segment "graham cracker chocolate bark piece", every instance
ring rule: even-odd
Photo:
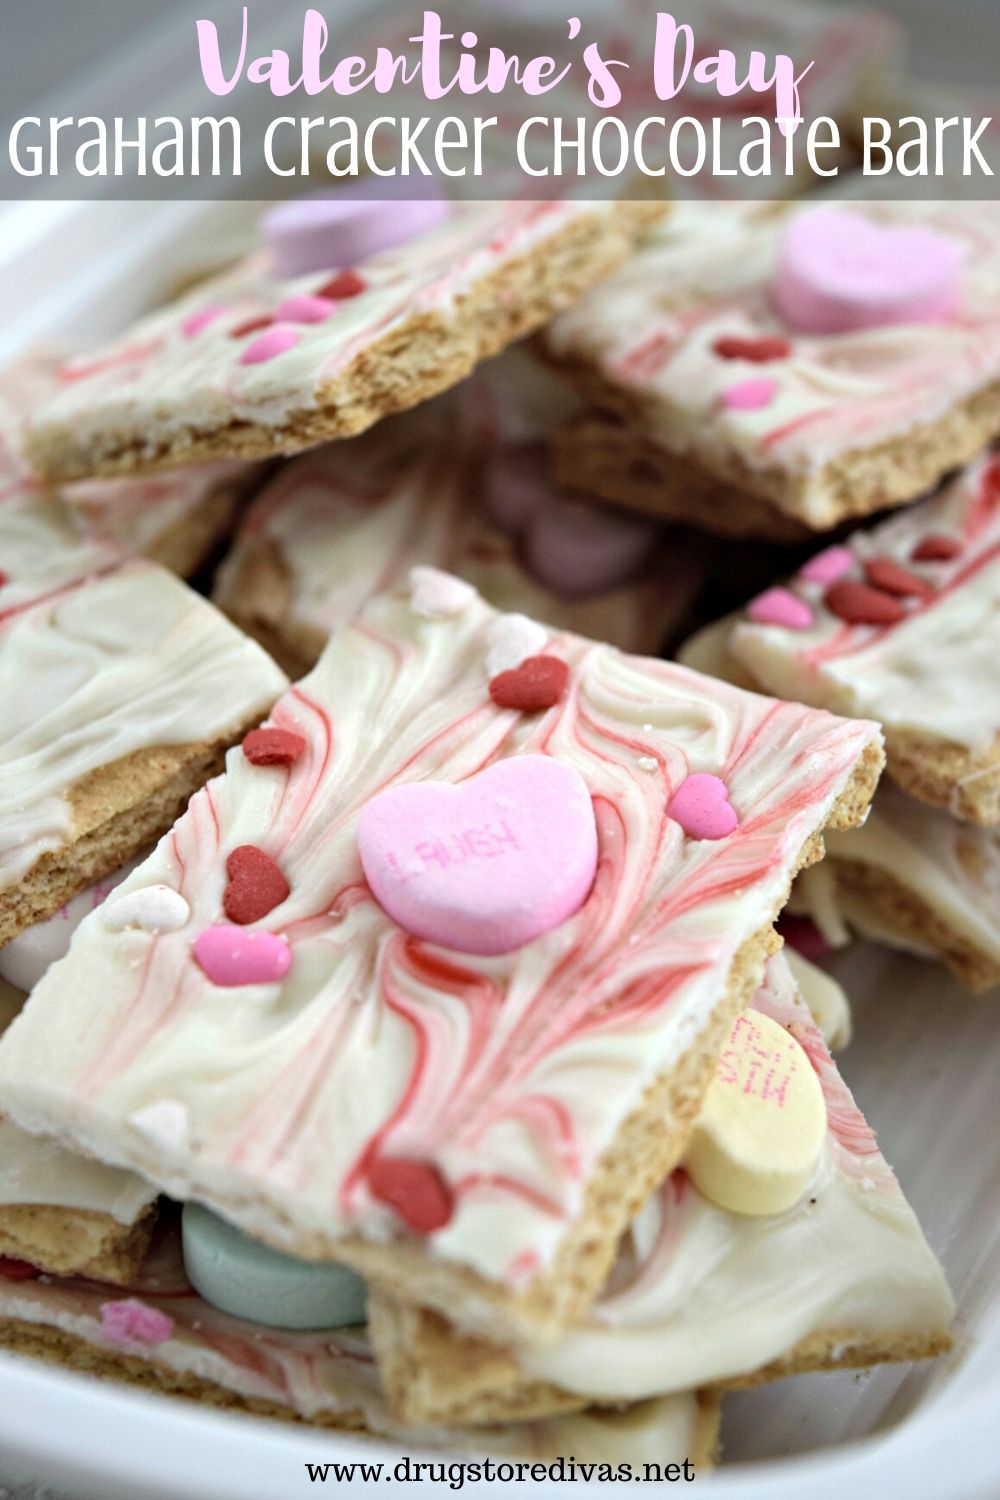
[[[849,519],[914,500],[1000,434],[1000,234],[982,231],[1000,212],[994,204],[829,203],[796,210],[726,203],[685,205],[658,227],[623,269],[550,326],[543,339],[546,354],[597,407],[618,417],[620,432],[601,425],[594,493],[736,534],[784,535],[795,526],[821,532]],[[574,468],[573,431],[557,445],[557,470],[569,481]],[[573,482],[590,489],[581,454]]]
[[[454,385],[482,361],[548,320],[624,260],[639,229],[664,213],[664,205],[633,203],[507,202],[455,205],[446,222],[403,245],[340,273],[319,272],[280,281],[263,252],[168,307],[154,312],[107,348],[62,366],[63,392],[34,420],[26,445],[37,472],[50,481],[133,473],[208,460],[263,457],[294,452],[362,431],[389,413],[407,409]]]
[[[487,1337],[545,1344],[583,1313],[602,1283],[627,1220],[679,1159],[730,1023],[756,990],[793,874],[822,853],[822,830],[862,822],[883,761],[878,726],[744,693],[667,663],[633,656],[489,607],[467,583],[443,575],[377,598],[331,640],[314,672],[279,703],[268,726],[231,756],[226,775],[197,794],[167,840],[78,931],[70,955],[46,976],[0,1048],[0,1102],[21,1122],[140,1172],[177,1199],[197,1197],[258,1239],[302,1257],[345,1261],[393,1296],[431,1306]],[[187,918],[169,931],[143,928],[151,886],[181,900]],[[390,796],[437,809],[373,824]],[[72,988],[75,1047],[53,1047]],[[124,900],[141,908],[124,934],[113,915]],[[429,903],[426,926],[404,899],[414,891]]]
[[[812,558],[787,585],[770,589],[752,601],[733,630],[729,649],[741,666],[762,688],[838,711],[876,717],[885,727],[888,775],[908,796],[944,809],[960,820],[991,828],[1000,824],[1000,497],[1000,461],[988,455],[971,464],[931,499]]]

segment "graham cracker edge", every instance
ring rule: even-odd
[[[47,1205],[21,1204],[0,1206],[0,1255],[26,1261],[48,1275],[74,1276],[126,1286],[134,1283],[145,1258],[157,1216],[155,1201],[131,1224],[122,1224],[110,1214],[98,1211]]]
[[[539,340],[544,360],[587,398],[622,418],[626,431],[640,440],[639,457],[648,457],[650,446],[659,447],[666,456],[662,471],[668,493],[659,512],[685,519],[683,485],[696,479],[699,506],[719,509],[744,503],[747,495],[774,508],[781,523],[791,519],[809,532],[823,532],[845,521],[909,502],[933,488],[947,472],[969,461],[1000,434],[1000,380],[983,386],[934,421],[915,424],[906,431],[864,448],[855,448],[809,472],[800,475],[778,465],[751,465],[733,449],[720,454],[692,451],[676,452],[658,441],[658,402],[615,383],[584,355],[560,355]],[[596,497],[613,500],[611,494]]]
[[[41,857],[21,880],[0,892],[0,947],[12,940],[21,930],[48,917],[98,879],[114,871],[169,830],[185,808],[190,797],[223,768],[226,750],[264,716],[256,712],[224,735],[210,741],[137,750],[80,778],[68,791],[76,835]]]
[[[890,932],[897,932],[902,943],[909,941],[934,952],[972,993],[982,993],[1000,984],[1000,964],[977,948],[947,923],[938,912],[907,887],[902,879],[860,860],[838,858],[830,862],[836,884],[871,906]]]

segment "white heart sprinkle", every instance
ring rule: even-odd
[[[187,1109],[182,1103],[172,1100],[161,1100],[135,1111],[129,1118],[132,1125],[157,1144],[179,1150],[187,1147],[189,1136],[189,1121]]]
[[[186,900],[177,892],[162,883],[128,892],[108,900],[101,909],[101,921],[109,931],[118,932],[133,927],[149,932],[172,932],[184,927],[190,918],[190,908]]]
[[[649,772],[657,771],[658,766],[658,762],[655,757],[647,756],[641,756],[638,760],[638,766],[643,770]]]
[[[461,614],[476,597],[476,591],[470,584],[443,571],[429,566],[416,566],[410,570],[411,607],[414,613],[429,619],[443,619]]]
[[[491,678],[505,671],[519,667],[524,660],[543,651],[548,642],[549,633],[542,625],[519,612],[500,616],[488,629],[487,673]]]

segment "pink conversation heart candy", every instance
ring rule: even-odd
[[[380,905],[400,926],[413,935],[462,952],[491,956],[516,949],[567,920],[585,902],[594,880],[597,858],[596,822],[589,791],[576,768],[547,756],[523,755],[503,760],[463,783],[422,782],[393,787],[375,796],[363,809],[358,823],[358,845],[365,876]]]
[[[193,951],[196,961],[212,982],[223,987],[234,987],[251,984],[279,982],[286,975],[291,965],[291,948],[284,937],[265,931],[244,929],[234,925],[222,924],[205,929],[194,942]]]
[[[553,491],[545,476],[545,460],[542,445],[527,443],[516,447],[511,447],[492,457],[485,466],[482,502],[488,516],[496,525],[513,532],[521,532],[538,511],[552,503]]]
[[[789,326],[804,333],[831,334],[898,324],[937,321],[954,314],[959,308],[965,251],[959,240],[917,224],[883,225],[859,213],[830,207],[799,212],[786,225],[779,248],[772,292],[775,306]]]
[[[330,194],[312,195],[278,205],[263,217],[262,228],[278,276],[284,278],[361,263],[380,251],[400,245],[438,225],[448,214],[448,205],[436,196],[414,197],[415,188],[411,179],[402,179],[411,197],[392,197],[392,187],[363,182],[341,188]]]
[[[805,630],[811,626],[814,619],[813,612],[807,604],[786,588],[775,587],[765,591],[748,605],[747,614],[754,623],[766,625],[775,625],[794,630]]]
[[[721,400],[723,407],[730,410],[756,410],[765,408],[771,404],[778,389],[778,382],[768,377],[760,377],[746,380],[727,387],[722,393]]]
[[[728,837],[739,825],[738,816],[729,801],[728,788],[719,777],[706,773],[694,773],[687,777],[673,796],[668,806],[668,816],[679,823],[688,837],[701,840],[718,840]]]
[[[565,596],[587,596],[627,582],[649,555],[661,532],[656,522],[624,513],[618,513],[561,496],[536,510],[529,522],[525,542],[525,555],[532,572],[541,581]]]
[[[804,564],[799,575],[803,580],[820,584],[828,584],[834,582],[854,567],[854,555],[847,546],[836,545],[827,548],[817,554]]]

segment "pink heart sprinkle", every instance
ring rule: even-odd
[[[101,1304],[100,1309],[102,1332],[110,1343],[117,1344],[141,1343],[149,1345],[159,1345],[169,1338],[174,1328],[174,1320],[166,1314],[145,1304],[135,1297],[118,1301],[109,1301]]]
[[[297,295],[286,299],[276,308],[275,316],[276,320],[305,324],[314,324],[324,322],[335,309],[335,304],[328,299],[319,296]]]
[[[818,553],[801,568],[799,577],[803,580],[825,585],[835,581],[852,569],[855,560],[853,553],[846,546],[831,546]]]
[[[884,224],[858,212],[821,207],[796,213],[786,224],[779,247],[772,293],[775,306],[789,326],[803,333],[832,334],[893,325],[939,321],[955,314],[960,304],[965,251],[962,241],[918,224]]]
[[[755,410],[767,407],[773,401],[778,389],[777,381],[768,377],[759,377],[740,382],[729,387],[722,392],[721,401],[724,407],[731,410]]]
[[[211,982],[223,987],[234,987],[251,984],[279,982],[287,974],[292,962],[291,950],[286,938],[263,930],[247,930],[233,925],[221,924],[205,929],[197,938],[193,946],[194,958]]]
[[[794,630],[806,630],[813,624],[814,616],[809,606],[788,589],[781,587],[775,587],[767,590],[750,602],[746,612],[753,622],[764,625],[775,625]]]
[[[252,365],[266,362],[294,348],[300,340],[301,334],[295,329],[279,325],[269,329],[244,348],[239,357],[240,365]]]
[[[358,824],[358,846],[365,875],[377,900],[392,919],[413,935],[462,952],[489,956],[515,950],[564,922],[583,905],[593,884],[597,861],[596,823],[589,790],[575,767],[547,756],[526,754],[502,760],[462,783],[423,782],[393,787],[375,796],[363,809]]]
[[[678,823],[690,838],[702,840],[719,840],[727,837],[739,827],[739,819],[729,800],[728,788],[720,778],[708,773],[695,773],[688,776],[671,799],[667,810],[668,816]]]
[[[209,305],[198,309],[187,316],[181,323],[181,331],[187,338],[192,338],[213,322],[228,312],[228,308],[223,305]]]

